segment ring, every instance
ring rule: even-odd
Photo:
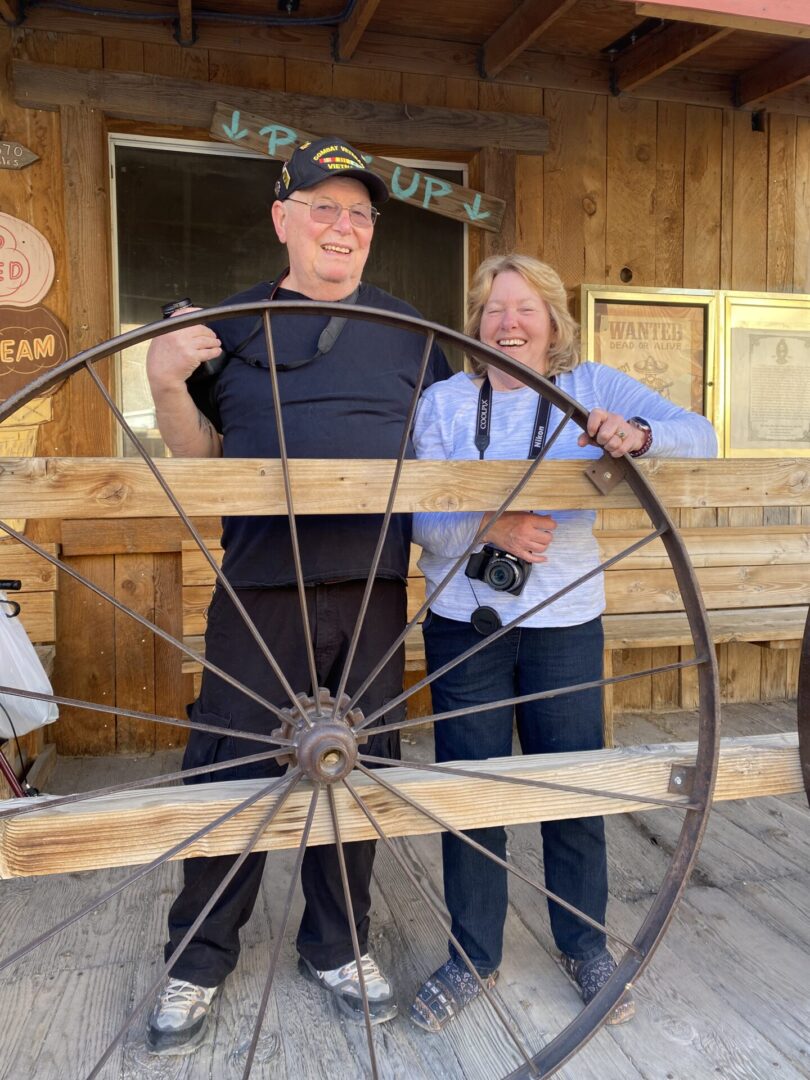
[[[627,436],[627,432],[623,430],[617,430],[616,435],[622,442]]]

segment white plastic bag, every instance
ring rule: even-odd
[[[52,694],[51,685],[37,654],[26,633],[19,617],[8,618],[6,614],[6,604],[0,604],[0,685],[44,693]],[[5,740],[15,735],[20,736],[55,721],[58,717],[58,708],[55,703],[0,693],[0,739]],[[0,591],[0,600],[6,600],[5,594]],[[14,724],[12,729],[6,711]]]

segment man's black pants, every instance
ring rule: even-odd
[[[251,914],[260,886],[266,855],[260,852],[247,858],[172,969],[171,976],[204,986],[216,986],[235,968],[239,953],[239,931]],[[297,939],[298,951],[319,970],[336,969],[354,958],[335,845],[319,845],[306,849],[301,876],[305,908]],[[208,615],[206,658],[276,705],[287,706],[288,698],[226,593],[217,587]],[[306,587],[307,605],[319,685],[336,692],[365,585],[363,580]],[[238,595],[295,692],[311,692],[298,593],[295,587],[240,590]],[[378,580],[374,586],[347,686],[349,694],[360,685],[404,627],[406,619],[406,587],[399,581]],[[199,696],[189,714],[197,722],[268,734],[279,725],[276,716],[206,670]],[[185,859],[184,886],[169,913],[169,938],[164,955],[168,959],[234,861],[234,856]],[[361,954],[366,949],[369,923],[370,887],[375,841],[362,841],[343,845]],[[192,731],[184,758],[184,768],[225,761],[273,748],[265,743]],[[366,716],[402,691],[404,648],[400,647],[358,702]],[[213,773],[211,781],[281,776],[285,768],[272,761]],[[373,736],[362,747],[363,752],[391,758],[399,757],[399,732]],[[382,717],[381,724],[403,718],[403,705]]]

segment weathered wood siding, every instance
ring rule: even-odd
[[[112,124],[96,109],[71,106],[51,113],[17,107],[4,74],[12,57],[89,69],[126,71],[325,96],[517,112],[547,117],[551,124],[551,150],[544,158],[483,150],[470,159],[470,185],[507,199],[509,208],[500,236],[470,229],[471,270],[485,254],[516,248],[554,263],[568,285],[630,281],[635,285],[810,292],[810,116],[768,115],[764,131],[753,131],[751,114],[698,105],[459,77],[450,57],[429,59],[407,40],[397,58],[381,56],[379,69],[369,62],[342,64],[278,55],[238,52],[236,48],[181,48],[167,41],[2,28],[0,34],[0,105],[4,137],[24,142],[41,160],[23,171],[0,171],[0,207],[34,224],[51,241],[56,259],[56,280],[45,302],[68,325],[72,352],[106,337],[111,329],[108,175],[104,138]],[[177,658],[66,579],[58,592],[56,686],[63,693],[142,709],[177,713],[185,696]],[[157,550],[145,540],[143,546],[69,555],[83,572],[168,628],[180,626],[179,550]],[[106,409],[92,385],[75,378],[54,397],[53,420],[40,429],[39,454],[103,455],[113,452],[113,431]],[[797,665],[795,653],[741,644],[721,647],[721,678],[727,701],[786,696],[794,691]],[[61,749],[70,752],[109,752],[112,748],[146,750],[165,744],[165,735],[66,711],[55,733]],[[680,523],[693,526],[801,523],[808,509],[758,508],[680,511]],[[648,679],[616,687],[617,707],[644,708],[691,704],[678,680]],[[162,126],[115,122],[114,130],[204,138],[206,132],[174,127],[170,114]],[[637,650],[623,655],[615,670],[647,667],[651,656]],[[603,527],[631,527],[636,523],[625,511],[605,511]],[[60,540],[58,523],[31,523],[37,538]],[[656,662],[677,659],[678,649],[657,651]]]

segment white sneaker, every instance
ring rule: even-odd
[[[354,960],[339,968],[326,971],[317,970],[304,956],[299,956],[299,970],[317,982],[335,996],[339,1007],[343,1013],[359,1023],[364,1021],[363,1001],[357,965]],[[372,1024],[384,1023],[397,1015],[397,1008],[390,985],[371,956],[367,953],[361,957],[361,966]]]
[[[147,1046],[153,1054],[183,1054],[192,1052],[203,1040],[210,1007],[219,987],[203,987],[178,979],[169,978],[160,992],[148,1021],[147,1032]]]

